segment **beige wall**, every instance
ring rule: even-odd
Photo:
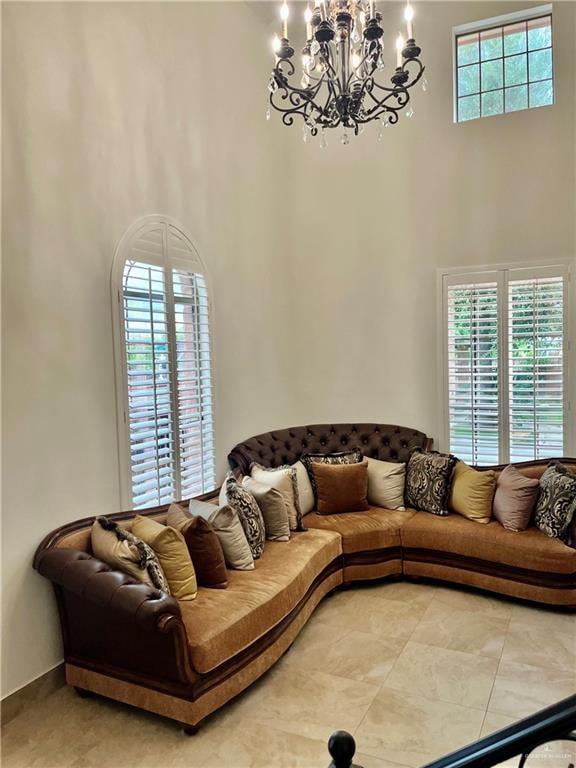
[[[117,511],[119,501],[109,276],[115,244],[136,216],[159,211],[177,218],[191,233],[211,274],[215,301],[214,326],[218,468],[224,472],[226,452],[238,438],[272,427],[312,421],[382,420],[416,426],[437,435],[436,267],[574,255],[574,3],[555,6],[556,106],[453,126],[452,117],[451,26],[522,7],[511,3],[429,3],[417,5],[416,27],[429,71],[430,89],[415,95],[416,116],[388,129],[381,144],[373,127],[346,148],[332,135],[327,151],[301,141],[300,126],[288,129],[264,120],[266,75],[270,65],[265,14],[244,4],[142,3],[4,4],[3,13],[4,268],[3,273],[3,696],[60,661],[60,644],[49,586],[29,567],[35,547],[45,532],[75,517]],[[222,89],[230,50],[237,51],[232,68],[241,86]],[[397,26],[396,8],[387,40],[391,48]]]
[[[214,336],[218,466],[222,474],[228,449],[240,438],[296,419],[289,383],[291,368],[284,352],[287,306],[275,181],[285,155],[282,127],[265,121],[267,69],[271,66],[268,45],[238,46],[256,35],[261,18],[246,4],[130,3],[11,3],[3,6],[4,255],[3,306],[4,419],[3,566],[3,696],[57,663],[62,655],[50,585],[31,569],[32,555],[43,534],[73,518],[119,510],[118,462],[109,276],[116,242],[136,217],[157,212],[176,217],[191,234],[210,272],[215,299]],[[230,72],[236,75],[227,88],[222,86]],[[236,50],[232,68],[226,52]]]

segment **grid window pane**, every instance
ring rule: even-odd
[[[519,86],[505,89],[505,112],[512,112],[525,109],[528,107],[528,91],[526,85]]]
[[[530,81],[542,80],[552,78],[552,63],[551,48],[528,53],[529,77]]]
[[[469,64],[479,62],[479,37],[478,33],[470,35],[459,36],[457,39],[457,59],[458,66],[463,66]]]
[[[480,99],[479,95],[474,95],[461,98],[458,101],[458,121],[465,121],[477,118],[480,116]]]
[[[551,23],[551,15],[541,17],[507,24],[457,36],[456,41],[457,60],[456,65],[456,94],[458,101],[457,120],[462,121],[535,107],[554,104]]]
[[[552,79],[544,81],[530,84],[529,91],[530,107],[547,106],[553,104],[553,88]]]
[[[526,22],[522,22],[518,24],[512,24],[504,27],[504,55],[508,56],[519,53],[525,52],[527,47],[526,30]]]
[[[533,50],[547,47],[551,47],[552,43],[551,30],[551,16],[530,20],[527,25],[528,29],[528,49]]]
[[[505,73],[505,82],[506,86],[520,85],[526,83],[528,78],[527,71],[527,58],[525,54],[521,54],[508,57],[504,59]]]
[[[480,92],[479,66],[478,63],[461,68],[458,80],[458,96],[464,96]]]
[[[502,27],[489,30],[480,33],[480,48],[481,60],[484,61],[491,59],[502,58]]]
[[[503,72],[502,59],[495,60],[482,63],[481,78],[482,76],[482,91],[488,91],[503,87]]]
[[[481,94],[481,98],[482,116],[489,116],[503,113],[503,90],[497,90]]]

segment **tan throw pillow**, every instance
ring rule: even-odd
[[[469,519],[479,523],[489,523],[492,515],[492,504],[495,488],[496,477],[494,470],[476,471],[460,460],[455,466],[450,497],[450,508],[455,512]]]
[[[513,531],[522,531],[528,528],[532,514],[539,492],[539,482],[537,478],[528,478],[515,467],[509,464],[500,474],[497,481],[493,504],[493,513],[495,518],[503,527]]]
[[[297,496],[296,483],[297,485],[296,470],[290,466],[280,467],[275,469],[262,467],[261,465],[253,464],[251,468],[251,477],[258,482],[272,488],[276,488],[282,495],[285,504],[291,530],[302,530],[301,515]]]
[[[387,462],[367,457],[368,467],[368,502],[373,505],[392,510],[404,510],[404,492],[406,467],[404,463]]]
[[[155,587],[170,595],[170,587],[156,555],[151,547],[131,533],[106,517],[98,517],[93,524],[91,532],[91,543],[93,555],[115,569],[121,570],[137,580]]]
[[[228,580],[223,549],[216,533],[208,521],[202,517],[192,515],[177,504],[172,504],[169,508],[166,520],[167,525],[179,530],[184,537],[194,568],[198,584],[210,588],[226,588]]]
[[[301,460],[291,465],[296,472],[296,481],[299,506],[301,515],[303,516],[311,512],[314,508],[314,494],[308,473],[305,466]]]
[[[242,486],[254,497],[261,511],[264,522],[266,539],[276,541],[288,541],[290,537],[290,531],[287,511],[284,500],[280,491],[275,488],[270,487],[259,482],[250,477],[244,477],[242,481]]]
[[[254,570],[254,560],[238,515],[231,507],[226,504],[218,505],[193,499],[189,502],[189,510],[191,514],[201,516],[209,522],[219,538],[224,554],[226,563],[229,568],[236,570]]]
[[[197,582],[193,566],[183,535],[176,529],[159,523],[151,518],[137,515],[134,519],[132,527],[133,534],[140,538],[152,548],[157,556],[168,581],[172,594],[176,599],[184,601],[194,599],[197,594]]]
[[[318,513],[327,515],[348,512],[369,510],[369,505],[367,501],[368,477],[368,466],[366,462],[354,464],[330,464],[316,463],[312,464],[318,501],[317,506]]]

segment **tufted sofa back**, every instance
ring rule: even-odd
[[[402,426],[375,424],[329,424],[301,426],[272,431],[249,438],[235,446],[228,456],[230,467],[248,475],[251,463],[256,462],[268,467],[275,467],[296,462],[305,452],[335,452],[359,447],[365,456],[382,460],[404,462],[408,461],[410,454],[417,448],[430,451],[433,440],[420,431]]]

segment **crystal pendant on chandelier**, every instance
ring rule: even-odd
[[[320,131],[320,146],[325,147],[325,128],[342,128],[341,142],[345,145],[350,142],[350,134],[359,135],[364,124],[374,120],[381,120],[380,132],[390,124],[390,115],[394,116],[392,123],[397,123],[401,112],[412,118],[414,110],[410,102],[410,89],[419,82],[424,92],[427,87],[423,65],[419,58],[421,51],[415,40],[411,0],[407,0],[404,15],[406,35],[398,34],[396,41],[396,65],[388,76],[383,75],[385,65],[384,54],[382,17],[375,7],[375,0],[319,0],[315,7],[307,5],[304,13],[305,33],[302,50],[302,73],[297,74],[295,45],[290,42],[288,24],[290,13],[287,0],[283,0],[281,8],[281,34],[274,37],[273,45],[275,64],[269,85],[269,100],[272,107],[281,113],[284,125],[292,125],[297,117],[302,117],[308,129],[303,133],[304,141],[311,132],[315,135]],[[291,83],[295,77],[298,85]]]

